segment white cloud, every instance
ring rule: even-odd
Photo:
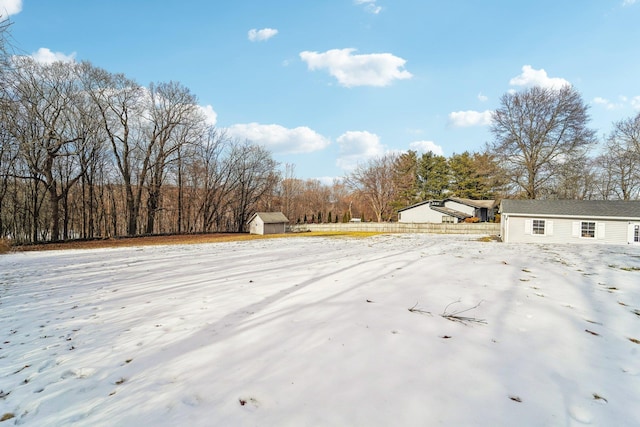
[[[376,0],[354,0],[355,5],[363,5],[365,10],[366,11],[373,14],[377,14],[381,12],[382,8],[383,7],[376,5]]]
[[[478,93],[477,97],[479,101],[484,102],[486,102],[488,99],[489,98],[485,95],[481,93]]]
[[[628,6],[635,4],[637,0],[624,0],[622,4],[623,7]]]
[[[199,105],[199,108],[201,112],[205,117],[206,119],[206,123],[214,127],[217,122],[217,113],[212,109],[214,108],[210,105],[206,105],[206,106]]]
[[[628,108],[629,106],[634,109],[640,109],[640,96],[636,96],[630,99],[626,96],[623,95],[618,97],[618,102],[611,101],[608,99],[601,97],[596,97],[592,100],[592,104],[600,106],[608,110],[621,109]]]
[[[467,111],[463,111],[451,112],[449,115],[449,121],[452,126],[456,127],[460,127],[483,126],[491,124],[491,120],[492,110],[486,110],[482,112],[469,110]]]
[[[3,18],[13,15],[18,14],[22,9],[22,0],[0,0],[0,16]]]
[[[75,60],[76,53],[74,52],[69,55],[59,52],[53,52],[47,48],[41,48],[36,52],[32,53],[31,56],[33,58],[38,62],[44,64],[50,64],[54,62],[60,61],[65,62],[74,62]]]
[[[380,142],[379,136],[366,131],[347,131],[336,139],[339,146],[339,151],[340,155],[336,162],[337,166],[345,170],[352,170],[359,164],[369,159],[384,155],[384,148]]]
[[[511,79],[509,83],[513,86],[521,86],[525,87],[538,86],[549,88],[558,89],[566,85],[571,85],[568,81],[562,78],[553,78],[549,77],[544,69],[536,70],[529,65],[523,65],[521,74]]]
[[[432,141],[422,140],[420,141],[415,141],[410,143],[410,149],[419,153],[424,153],[431,152],[436,155],[443,155],[444,153],[442,147],[437,145]]]
[[[265,41],[273,37],[278,33],[278,29],[267,28],[257,30],[259,29],[252,29],[248,31],[248,39],[253,42],[258,41]]]
[[[411,78],[412,74],[403,69],[406,60],[388,53],[382,53],[354,55],[355,49],[351,48],[333,49],[322,53],[306,51],[300,53],[300,58],[308,64],[308,70],[327,69],[331,75],[335,77],[341,85],[346,87],[361,86],[376,86],[380,87],[390,85],[392,81]]]
[[[603,106],[606,109],[611,110],[616,108],[616,105],[612,102],[607,99],[600,97],[595,97],[592,102],[595,104]]]
[[[247,140],[257,144],[262,145],[276,153],[284,154],[291,153],[305,153],[312,152],[324,149],[330,144],[330,140],[307,127],[298,127],[291,129],[275,124],[265,125],[257,123],[251,123],[247,124],[236,124],[226,129],[228,136],[242,140]]]

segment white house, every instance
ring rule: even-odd
[[[248,220],[250,234],[281,234],[286,232],[286,226],[289,221],[283,213],[279,212],[257,212]]]
[[[503,200],[500,207],[501,219],[501,235],[503,242],[566,243],[640,244],[640,201],[602,200]]]
[[[476,200],[453,197],[442,200],[432,200],[426,201],[398,210],[398,222],[405,223],[454,223],[461,222],[468,218],[476,217],[482,222],[486,222],[492,220],[494,216],[494,210],[497,203],[493,200]]]

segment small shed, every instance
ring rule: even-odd
[[[248,220],[250,234],[258,234],[262,235],[267,234],[282,234],[286,232],[286,226],[289,221],[285,215],[281,212],[257,212]]]
[[[640,201],[606,200],[512,200],[506,199],[501,202],[501,235],[503,242],[567,243],[581,243],[640,244]]]

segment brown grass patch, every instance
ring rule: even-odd
[[[3,254],[9,252],[11,249],[11,245],[12,247],[10,240],[5,238],[0,238],[0,254]]]
[[[22,245],[14,246],[12,250],[21,251],[34,251],[80,249],[92,249],[139,246],[164,245],[178,245],[211,243],[254,240],[278,238],[303,237],[333,237],[364,238],[386,233],[372,232],[307,232],[305,233],[294,233],[263,235],[256,235],[245,233],[222,233],[173,235],[129,237],[88,240],[77,240],[61,242]]]

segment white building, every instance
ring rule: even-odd
[[[286,232],[286,226],[289,221],[285,215],[280,212],[257,212],[248,220],[250,234],[282,234]]]
[[[398,222],[407,223],[456,223],[461,222],[468,218],[477,217],[481,223],[493,220],[496,200],[476,200],[453,197],[442,200],[432,200],[426,201],[398,210]]]
[[[503,200],[500,207],[501,219],[501,235],[503,242],[562,243],[598,243],[621,244],[640,244],[640,201],[599,200]]]

